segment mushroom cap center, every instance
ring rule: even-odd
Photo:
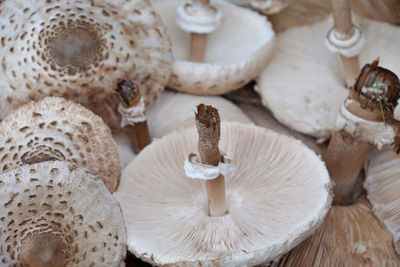
[[[99,56],[101,48],[101,42],[96,31],[82,26],[64,29],[57,33],[52,39],[50,45],[50,50],[53,57],[60,65],[65,66],[69,65],[80,68],[84,67],[95,61]]]
[[[29,237],[24,243],[21,248],[21,255],[22,261],[30,266],[34,267],[39,266],[43,267],[58,266],[65,266],[66,262],[66,250],[67,246],[61,237],[55,234],[51,233],[41,233],[39,234],[35,234]]]

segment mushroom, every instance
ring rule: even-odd
[[[77,103],[56,97],[46,97],[40,101],[32,102],[22,106],[5,118],[0,124],[0,171],[5,171],[26,164],[31,164],[44,161],[55,160],[67,161],[86,169],[92,174],[100,176],[107,187],[112,192],[118,188],[121,171],[120,160],[115,142],[112,138],[110,130],[101,118]]]
[[[397,130],[390,124],[393,122],[397,123],[393,117],[394,109],[400,97],[400,82],[396,75],[390,71],[384,68],[378,67],[378,61],[375,61],[371,64],[367,64],[362,70],[354,86],[350,88],[350,92],[348,97],[342,107],[336,123],[337,130],[331,139],[328,147],[323,157],[331,178],[335,182],[334,193],[334,203],[343,205],[350,204],[354,201],[352,194],[357,178],[369,151],[375,144],[379,149],[384,145],[389,145],[393,143]]]
[[[334,130],[336,118],[343,102],[348,94],[341,64],[338,58],[327,50],[324,42],[324,38],[333,21],[329,18],[314,25],[291,28],[277,36],[276,53],[258,78],[256,89],[262,97],[263,103],[269,109],[280,122],[302,133],[316,137],[322,141],[329,138]],[[400,41],[400,28],[385,23],[359,19],[357,24],[366,37],[366,45],[359,57],[362,65],[375,59],[379,56],[382,65],[399,75],[400,71],[397,45]]]
[[[0,262],[2,266],[42,266],[46,267],[59,266],[120,266],[125,257],[126,251],[126,231],[121,210],[117,202],[101,181],[94,176],[70,163],[58,161],[51,161],[22,166],[4,173],[0,174]]]
[[[253,125],[242,124],[235,122],[224,122],[220,125],[215,109],[209,106],[198,105],[196,117],[199,134],[199,144],[196,127],[182,129],[155,141],[144,149],[124,171],[122,176],[121,185],[115,195],[121,204],[128,232],[128,249],[138,257],[154,265],[205,266],[213,265],[242,266],[256,265],[275,258],[288,251],[309,235],[319,226],[326,214],[331,202],[329,177],[324,165],[316,155],[298,141]],[[210,165],[196,163],[199,157],[187,155],[197,150],[198,146],[201,156],[201,162],[208,161]],[[210,178],[205,184],[198,179],[189,179],[184,172],[184,164],[187,174],[193,168],[190,174],[192,178]],[[216,160],[225,159],[216,166],[209,158]],[[219,157],[217,150],[225,152],[227,156]],[[234,168],[230,167],[228,157],[233,159]],[[221,141],[218,149],[219,131],[221,135]],[[226,194],[223,184],[222,179],[226,181]],[[222,175],[224,178],[213,179]],[[226,206],[222,205],[225,198]]]
[[[289,5],[289,1],[287,0],[249,0],[250,3],[252,7],[267,15],[270,15],[278,13],[284,9]]]
[[[240,88],[257,76],[268,61],[272,54],[274,39],[274,34],[271,24],[262,16],[250,10],[230,4],[224,1],[216,0],[210,3],[224,14],[221,23],[218,28],[207,36],[207,47],[204,59],[202,63],[188,61],[190,50],[190,34],[179,28],[176,24],[177,8],[183,1],[177,0],[168,1],[154,1],[154,8],[160,15],[166,27],[172,42],[172,47],[175,58],[172,74],[168,83],[168,87],[183,92],[206,95],[219,95]]]
[[[369,163],[366,169],[366,179],[364,186],[367,192],[367,196],[372,205],[372,208],[375,215],[388,229],[392,233],[394,244],[397,254],[400,254],[400,218],[399,214],[400,202],[400,192],[400,171],[399,167],[400,163],[400,159],[398,155],[394,153],[390,147],[387,147],[380,151],[375,150],[369,154]]]
[[[390,233],[374,216],[371,211],[371,206],[367,200],[362,197],[357,202],[350,206],[334,206],[330,209],[328,214],[321,227],[310,237],[283,257],[280,261],[270,265],[274,267],[281,266],[367,266],[399,266],[400,262],[399,258],[394,252]]]
[[[206,103],[218,108],[219,112],[224,120],[231,121],[236,121],[242,123],[253,123],[238,107],[222,97],[214,96],[196,96],[187,94],[164,91],[153,105],[149,109],[147,113],[149,120],[149,127],[153,138],[160,138],[177,129],[190,127],[195,125],[193,118],[194,107],[201,103]]]
[[[121,100],[115,94],[118,83],[125,80],[132,81],[140,87],[146,108],[153,102],[167,83],[172,68],[172,54],[169,41],[164,27],[148,0],[82,1],[48,1],[44,3],[32,0],[18,0],[14,1],[1,1],[0,6],[1,22],[0,20],[0,120],[19,106],[31,100],[38,100],[48,95],[59,96],[80,103],[102,117],[112,129],[120,129],[121,114],[116,109]]]

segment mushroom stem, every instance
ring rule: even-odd
[[[190,61],[195,62],[202,62],[204,59],[206,49],[207,45],[207,34],[205,34],[191,33],[191,40],[190,57]],[[207,5],[209,4],[209,0],[195,0],[195,2],[202,4]]]
[[[333,13],[334,23],[334,28],[338,33],[336,37],[344,41],[351,38],[353,34],[354,28],[351,17],[351,9],[349,0],[331,0]],[[344,70],[346,85],[349,86],[353,84],[358,75],[360,70],[360,66],[358,56],[346,57],[342,55],[341,58]]]
[[[207,106],[203,104],[197,105],[197,112],[195,116],[197,129],[199,134],[198,147],[202,164],[217,166],[221,160],[222,156],[218,146],[220,138],[220,118],[217,109],[211,106]],[[227,212],[225,202],[225,186],[224,175],[220,174],[216,179],[206,181],[206,187],[208,199],[209,212],[210,216],[224,216]]]
[[[128,125],[127,128],[133,147],[135,154],[137,154],[142,150],[149,144],[151,143],[151,138],[149,132],[147,121],[142,121],[144,122],[140,122],[133,124],[135,125]]]
[[[135,153],[137,154],[146,146],[151,143],[151,139],[146,119],[139,121],[135,121],[134,118],[136,116],[138,117],[143,116],[142,112],[139,107],[135,112],[134,109],[140,106],[142,99],[141,93],[139,89],[132,81],[128,80],[121,80],[117,85],[116,91],[120,99],[120,104],[123,112],[122,116],[126,116],[130,119],[129,117],[133,117],[133,124],[129,119],[125,126],[129,134],[133,147]],[[129,111],[131,108],[133,111]],[[129,110],[127,112],[123,110]]]
[[[28,266],[37,267],[42,266],[40,267],[63,266],[66,264],[65,253],[66,249],[66,245],[61,237],[57,235],[50,233],[42,233],[40,234],[35,234],[27,238],[23,245],[21,249],[21,254],[22,262]]]
[[[334,191],[334,198],[333,203],[336,205],[349,205],[353,203],[353,190],[358,176],[365,160],[372,146],[370,143],[359,140],[343,130],[342,130],[335,133],[331,139],[327,150],[324,156],[325,163],[331,178],[335,182]]]

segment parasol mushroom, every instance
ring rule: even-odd
[[[369,163],[366,169],[366,179],[364,186],[367,192],[367,196],[372,205],[372,209],[375,215],[388,229],[392,234],[395,248],[398,255],[400,255],[400,214],[399,210],[400,190],[400,172],[399,167],[400,159],[398,155],[394,153],[389,146],[381,151],[376,150],[369,154]]]
[[[391,123],[397,123],[394,118],[394,109],[400,97],[400,82],[396,75],[390,71],[384,68],[378,67],[378,61],[375,61],[371,64],[367,64],[362,70],[354,86],[350,88],[350,92],[348,97],[342,107],[336,123],[337,129],[330,141],[328,148],[323,157],[331,178],[335,182],[334,193],[334,202],[342,205],[351,204],[354,200],[352,196],[353,188],[368,153],[375,144],[379,149],[384,145],[389,145],[393,143],[397,130],[397,124],[394,128]]]
[[[121,204],[128,231],[128,249],[138,257],[155,265],[203,266],[213,265],[246,266],[259,264],[273,259],[286,252],[313,232],[321,223],[330,205],[330,184],[327,172],[323,164],[317,156],[298,141],[253,125],[249,125],[232,122],[223,122],[220,128],[218,116],[213,111],[209,113],[210,106],[199,105],[196,115],[200,138],[197,144],[197,132],[195,127],[179,130],[155,141],[144,149],[124,171],[119,189],[115,194]],[[185,161],[197,158],[188,155],[196,150],[199,144],[200,155],[213,156],[209,153],[218,150],[218,134],[220,130],[221,136],[220,149],[233,160],[234,168],[229,172],[224,172],[226,187],[226,206],[219,205],[224,196],[217,194],[210,194],[208,199],[202,181],[187,178],[184,169]],[[223,172],[216,171],[228,162],[225,157],[224,163],[217,166],[205,166],[201,176],[213,179]],[[207,205],[208,201],[214,202],[213,197],[217,197],[218,212]],[[199,165],[194,165],[194,175]],[[207,188],[209,192],[217,188]],[[215,153],[217,160],[222,159]],[[217,182],[218,187],[224,183]]]
[[[53,160],[67,161],[86,169],[92,174],[100,176],[107,187],[112,192],[118,188],[121,171],[120,160],[115,142],[112,138],[110,130],[100,117],[78,104],[61,98],[53,97],[47,97],[37,102],[32,102],[22,106],[12,113],[0,123],[0,171],[5,171],[26,164],[31,164],[44,161]]]
[[[201,103],[206,103],[215,107],[218,108],[220,114],[223,119],[227,121],[236,121],[242,123],[253,123],[238,107],[222,97],[214,96],[196,96],[187,94],[164,91],[153,105],[149,109],[147,113],[149,120],[149,127],[153,138],[160,138],[177,129],[190,127],[195,125],[193,118],[194,107]]]
[[[32,100],[37,100],[49,95],[63,97],[80,103],[102,117],[112,129],[120,129],[121,116],[117,109],[120,99],[114,94],[120,80],[134,81],[140,88],[146,108],[153,102],[167,83],[171,71],[172,54],[169,41],[164,27],[148,0],[138,0],[126,1],[122,0],[84,1],[48,1],[44,3],[31,0],[18,0],[14,1],[1,1],[0,6],[1,19],[0,24],[0,120],[19,106]]]
[[[190,50],[190,34],[184,31],[176,25],[177,7],[183,2],[179,0],[169,0],[167,1],[154,1],[154,8],[160,15],[167,28],[168,35],[171,39],[173,52],[175,59],[172,74],[168,83],[168,87],[179,91],[205,95],[219,95],[240,88],[257,76],[268,61],[272,54],[274,39],[274,34],[271,24],[262,16],[250,10],[219,0],[211,1],[212,5],[223,14],[220,26],[207,36],[207,47],[203,62],[194,62],[188,61]]]
[[[258,78],[256,89],[262,97],[263,104],[268,107],[279,121],[298,131],[318,138],[322,141],[328,139],[334,130],[336,118],[343,102],[348,94],[341,64],[338,58],[329,52],[324,43],[324,37],[332,24],[332,18],[313,24],[314,25],[291,28],[277,36],[277,49],[271,61]],[[379,56],[382,65],[396,73],[400,73],[397,45],[400,41],[400,29],[387,23],[358,19],[357,24],[366,37],[366,46],[359,56],[362,65],[375,59]]]
[[[328,214],[321,227],[310,237],[283,257],[280,261],[270,265],[273,267],[284,266],[288,267],[293,266],[381,266],[399,266],[400,260],[393,250],[392,237],[388,231],[373,215],[371,211],[371,206],[365,198],[361,198],[351,206],[334,206],[329,210]]]
[[[83,170],[67,162],[53,161],[21,166],[13,170],[0,174],[0,265],[5,266],[41,266],[45,267],[60,266],[120,266],[126,255],[126,231],[121,210],[117,202],[99,179]]]

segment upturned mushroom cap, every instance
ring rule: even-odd
[[[0,24],[0,116],[1,120],[18,106],[31,100],[38,100],[47,95],[60,96],[80,103],[101,116],[109,126],[116,129],[120,128],[120,116],[117,110],[119,99],[114,93],[121,80],[132,80],[139,86],[147,106],[153,102],[167,83],[172,68],[172,54],[169,40],[158,16],[154,11],[148,0],[82,1],[46,1],[45,3],[32,0],[17,0],[15,1],[1,1],[0,6],[1,19]]]
[[[21,166],[8,172],[0,174],[0,265],[5,266],[73,266],[119,266],[125,257],[126,249],[126,231],[120,207],[117,202],[101,181],[89,173],[66,162],[53,161]]]
[[[40,101],[29,103],[20,107],[0,123],[0,171],[5,171],[26,164],[31,164],[51,160],[67,161],[86,169],[91,173],[100,177],[111,192],[115,191],[118,186],[121,172],[121,166],[116,144],[111,135],[111,131],[101,118],[82,106],[71,101],[55,97],[47,97]]]
[[[371,203],[374,214],[388,229],[392,234],[396,251],[400,256],[400,168],[400,157],[392,151],[392,148],[388,147],[383,149],[383,151],[373,151],[369,156],[369,164],[366,169],[366,179],[364,186],[367,191],[367,196]]]
[[[156,265],[193,266],[251,266],[271,260],[288,251],[309,235],[319,226],[326,214],[331,202],[329,177],[324,165],[316,155],[298,141],[293,139],[256,126],[230,122],[222,122],[220,149],[226,153],[228,158],[232,159],[235,167],[231,174],[225,177],[227,214],[219,217],[209,217],[207,205],[207,195],[200,181],[186,178],[183,166],[187,155],[197,150],[197,130],[193,127],[172,133],[146,147],[124,171],[119,189],[115,195],[121,204],[128,232],[128,248],[137,256],[146,261]]]
[[[147,113],[149,129],[152,137],[156,138],[160,138],[177,129],[195,126],[195,122],[193,119],[194,111],[194,107],[202,103],[206,103],[207,105],[211,105],[218,109],[221,118],[226,121],[234,121],[242,123],[252,123],[252,121],[235,105],[229,101],[221,97],[215,96],[196,96],[188,94],[169,92],[165,91],[160,96],[158,100],[149,109]]]
[[[329,18],[311,26],[304,26],[290,29],[278,35],[276,52],[268,65],[263,71],[258,79],[256,89],[262,97],[263,104],[268,107],[279,121],[300,132],[323,139],[329,138],[334,128],[340,108],[348,94],[345,83],[340,57],[331,53],[327,48],[324,42],[324,38],[333,24],[332,20]],[[365,20],[360,20],[356,23],[367,38],[367,43],[360,56],[361,66],[372,61],[378,57],[380,58],[380,65],[391,70],[396,74],[400,74],[399,55],[397,45],[400,41],[400,28],[384,23]]]
[[[279,263],[276,263],[271,266],[367,266],[399,266],[400,262],[399,257],[395,254],[392,243],[392,237],[385,227],[374,217],[371,211],[371,206],[365,198],[361,198],[351,206],[333,206],[330,210],[325,220],[320,228],[310,237],[282,258]]]
[[[190,50],[190,34],[180,29],[175,23],[177,5],[183,4],[181,0],[170,0],[166,1],[154,1],[154,7],[161,17],[167,28],[168,34],[172,42],[172,48],[175,59],[172,73],[167,86],[179,91],[205,95],[219,95],[240,88],[257,76],[268,61],[272,54],[275,35],[272,29],[272,25],[262,16],[250,10],[233,5],[226,2],[217,0],[211,1],[211,4],[222,11],[223,17],[221,24],[214,32],[208,35],[208,41],[204,61],[200,63],[188,61]]]

